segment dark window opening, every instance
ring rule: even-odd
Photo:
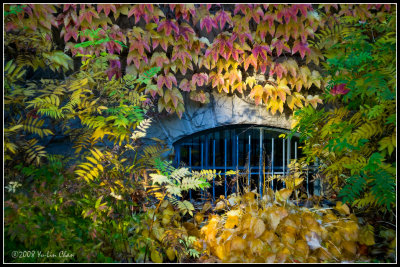
[[[185,137],[174,143],[174,147],[176,152],[174,162],[175,166],[185,166],[193,170],[210,169],[214,169],[221,174],[221,180],[219,185],[214,185],[206,192],[193,194],[192,197],[197,199],[206,193],[211,194],[213,201],[221,195],[229,195],[237,190],[236,185],[233,181],[234,177],[225,175],[227,171],[232,170],[234,171],[239,170],[242,176],[239,180],[239,186],[243,186],[243,183],[250,183],[250,190],[256,189],[262,195],[261,191],[264,186],[264,177],[268,178],[269,175],[280,175],[289,173],[288,165],[290,160],[299,158],[303,155],[299,146],[299,139],[295,136],[290,139],[285,139],[278,137],[283,133],[288,133],[288,130],[257,125],[229,125],[206,130]],[[270,186],[275,190],[283,188],[283,184],[275,180]],[[244,173],[248,177],[243,177]]]

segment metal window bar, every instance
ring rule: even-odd
[[[250,168],[251,164],[251,136],[249,133],[248,146],[248,166],[249,170],[248,177],[248,183],[249,189],[251,192],[250,184],[251,174],[250,176],[251,170],[250,172],[251,166]]]
[[[259,193],[262,198],[262,195],[262,164],[262,160],[263,142],[263,132],[261,128],[260,131],[260,135],[259,140],[260,138],[259,149],[260,153],[259,158]]]
[[[213,141],[213,170],[215,170],[215,138]],[[215,175],[213,175],[213,202],[215,202]]]
[[[271,143],[272,143],[271,156],[271,169],[272,181],[271,186],[272,184],[272,190],[274,190],[274,178],[273,180],[274,174],[274,138],[272,138]]]
[[[282,163],[282,167],[283,177],[285,174],[285,139],[283,139],[283,147],[282,145],[283,149],[283,154]],[[283,180],[283,186],[285,189],[285,183]]]
[[[236,171],[240,170],[239,169],[239,135],[236,135]],[[238,192],[238,188],[235,187],[235,185],[233,185],[234,190],[231,191],[236,192]]]
[[[228,170],[236,168],[237,171],[248,171],[248,185],[251,185],[251,176],[258,174],[259,178],[259,190],[261,197],[263,193],[262,182],[262,172],[272,176],[277,175],[286,175],[290,172],[289,165],[291,157],[291,139],[282,139],[282,166],[275,166],[275,138],[271,138],[271,155],[270,170],[268,164],[267,171],[262,164],[264,136],[264,128],[260,128],[259,140],[260,138],[259,147],[260,157],[258,169],[256,166],[251,166],[251,141],[252,135],[248,133],[248,166],[240,166],[239,155],[240,150],[239,143],[239,138],[240,132],[236,130],[231,131],[233,134],[232,138],[224,138],[224,166],[216,166],[216,139],[213,139],[212,155],[213,159],[212,165],[215,170],[219,169],[224,171],[224,193],[226,198],[227,196],[228,186],[226,174]],[[210,154],[208,143],[211,138],[207,135],[200,139],[201,143],[201,166],[192,166],[193,151],[192,146],[200,144],[192,142],[188,143],[181,142],[175,145],[176,150],[175,161],[178,167],[180,163],[182,155],[182,146],[184,146],[185,154],[189,152],[188,158],[190,170],[207,168],[211,167],[208,161],[211,155]],[[228,146],[228,139],[232,141],[232,165],[228,166],[227,158]],[[309,182],[309,176],[311,169],[314,170],[310,165],[307,171],[307,194],[310,195]],[[297,141],[294,141],[294,157],[297,161],[298,155],[298,146]],[[274,191],[279,188],[272,178],[271,187]],[[214,175],[213,180],[213,201],[215,201],[215,177]],[[238,191],[237,184],[233,184],[232,193]],[[206,196],[205,190],[201,190],[204,200]],[[192,199],[192,194],[190,189],[189,194],[191,201]],[[243,143],[243,148],[247,147]],[[283,181],[283,187],[285,187],[285,183]],[[236,143],[234,141],[236,136]]]
[[[225,198],[227,198],[227,183],[226,179],[227,165],[227,140],[225,137],[224,142],[224,168],[225,174],[224,172],[225,180],[224,178],[225,185],[224,183]]]
[[[203,156],[204,152],[203,154],[204,148],[203,141],[201,144],[201,169],[205,168],[204,167]],[[204,194],[204,190],[202,188],[201,193],[202,196]]]
[[[192,147],[190,144],[189,149],[189,166],[191,172],[192,170]],[[190,189],[189,192],[190,202],[192,199],[192,193]]]
[[[289,166],[290,162],[291,150],[291,138],[288,138],[287,141],[287,165],[286,163],[287,169],[287,174],[289,174],[290,170]]]

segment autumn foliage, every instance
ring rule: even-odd
[[[273,114],[278,110],[282,113],[285,106],[292,110],[311,104],[321,103],[318,96],[325,87],[326,79],[321,76],[319,65],[324,60],[323,48],[313,45],[317,38],[314,34],[333,25],[341,16],[353,16],[365,20],[373,18],[380,19],[394,8],[390,5],[327,5],[313,6],[309,4],[275,5],[266,4],[214,5],[174,4],[164,5],[142,4],[133,5],[125,4],[92,4],[38,5],[26,5],[15,15],[8,15],[5,19],[5,28],[7,32],[16,33],[23,29],[28,35],[39,31],[48,41],[63,37],[66,55],[75,56],[79,53],[99,55],[101,51],[118,55],[123,66],[124,73],[136,74],[157,66],[162,68],[162,72],[157,78],[157,87],[152,92],[153,97],[158,96],[158,112],[164,110],[181,116],[184,111],[182,92],[189,92],[192,100],[204,103],[209,100],[210,87],[220,92],[244,94],[254,98],[257,104],[263,103]],[[87,30],[98,30],[99,39],[83,34]],[[253,81],[257,74],[269,76],[268,81]],[[83,46],[77,44],[94,40],[101,41],[94,46]],[[52,26],[60,36],[54,36],[51,31]]]
[[[64,4],[5,4],[4,9],[4,166],[5,196],[4,209],[5,261],[10,262],[270,262],[392,262],[396,260],[395,214],[396,206],[396,68],[396,5],[390,4]],[[266,187],[263,195],[246,191],[218,199],[216,203],[188,201],[188,192],[207,189],[217,170],[191,171],[187,168],[174,166],[164,156],[167,149],[164,141],[156,138],[142,142],[151,123],[163,116],[184,116],[186,101],[195,101],[202,105],[212,101],[214,94],[237,95],[264,107],[273,115],[288,115],[293,117],[292,134],[300,135],[304,156],[296,165],[318,162],[323,194],[318,197],[303,197],[296,191],[304,181],[305,173],[291,174],[278,178],[287,182],[287,187],[276,192]],[[72,257],[14,257],[13,251],[64,251],[72,252]],[[51,154],[67,140],[71,155]],[[299,207],[299,197],[312,206]],[[332,208],[322,204],[322,200],[334,201]]]

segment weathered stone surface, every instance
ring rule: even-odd
[[[162,120],[154,121],[147,133],[147,138],[156,137],[165,140],[171,148],[173,143],[183,137],[203,130],[225,125],[244,124],[255,124],[286,129],[290,129],[291,121],[291,117],[287,117],[283,114],[277,112],[274,116],[262,106],[257,106],[240,98],[237,95],[231,96],[215,93],[213,93],[208,104],[204,105],[186,99],[185,104],[185,112],[180,120],[177,115],[172,115],[167,118]]]

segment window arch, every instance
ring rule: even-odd
[[[220,195],[226,195],[236,191],[236,187],[229,188],[230,178],[226,176],[226,172],[230,170],[238,170],[242,172],[246,172],[248,177],[247,181],[252,191],[256,188],[261,195],[263,176],[283,174],[287,174],[289,171],[287,167],[291,159],[296,159],[302,156],[301,149],[298,148],[299,140],[296,135],[290,139],[278,138],[283,133],[289,133],[289,130],[251,124],[230,125],[218,127],[198,132],[180,139],[173,144],[176,152],[174,162],[175,166],[184,165],[194,170],[209,169],[216,169],[224,178],[224,182],[220,187],[213,184],[212,191],[213,200]],[[274,181],[270,184],[274,190],[285,186]]]

